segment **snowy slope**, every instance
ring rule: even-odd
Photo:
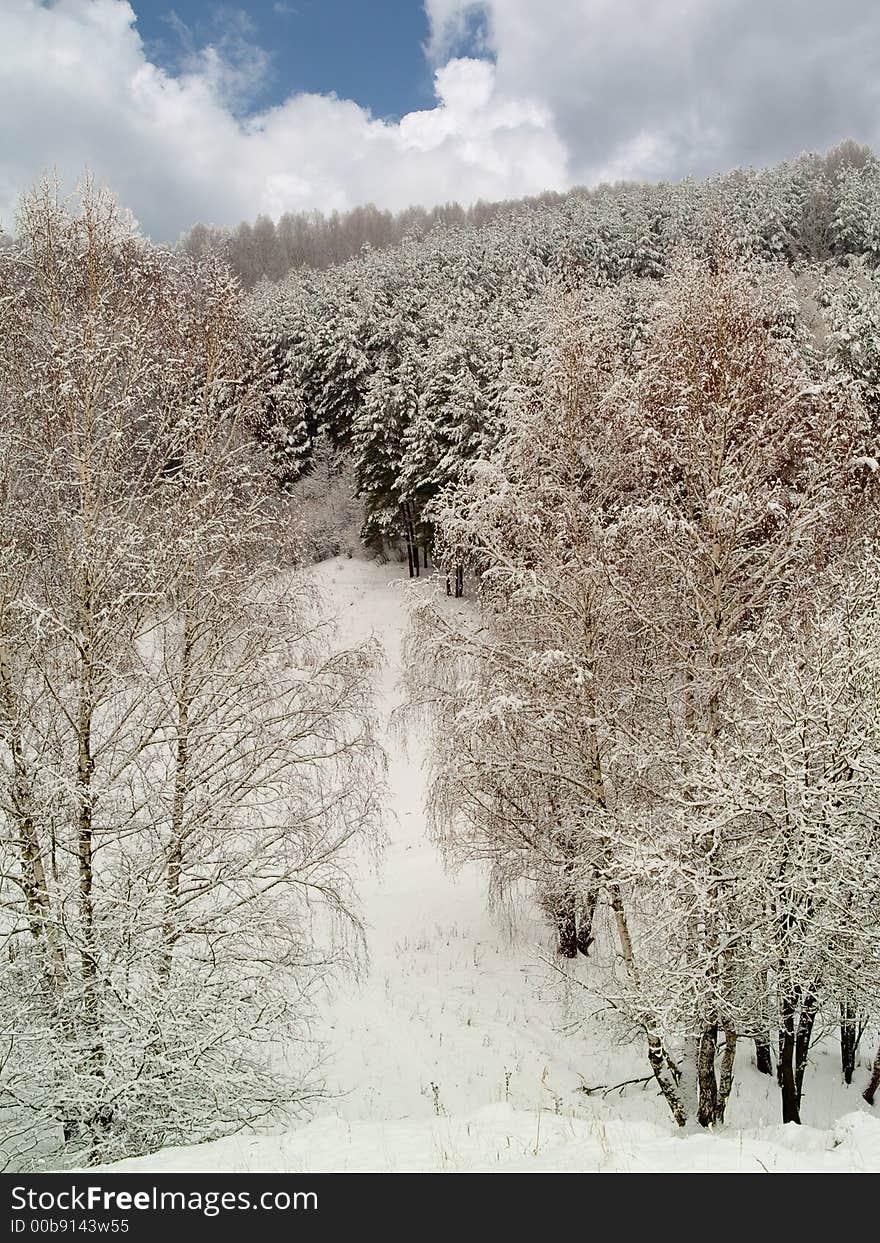
[[[118,1163],[113,1169],[165,1171],[626,1170],[880,1170],[880,1121],[860,1100],[858,1088],[841,1086],[831,1045],[819,1054],[804,1096],[805,1127],[781,1127],[776,1084],[753,1071],[745,1045],[729,1110],[731,1126],[713,1134],[679,1134],[650,1083],[586,1096],[582,1086],[614,1085],[648,1073],[642,1051],[610,1036],[604,1021],[584,1019],[580,988],[570,997],[550,966],[547,930],[528,912],[519,912],[514,929],[486,912],[484,876],[474,867],[450,876],[424,833],[422,751],[418,738],[401,739],[389,730],[391,804],[387,826],[389,841],[378,869],[364,856],[356,882],[368,931],[370,967],[360,984],[345,986],[327,1005],[320,1034],[328,1044],[327,1080],[335,1095],[313,1121],[283,1135],[233,1138]],[[400,649],[404,621],[402,568],[337,557],[314,571],[348,643],[376,634],[387,657],[377,690],[385,720],[399,701]]]

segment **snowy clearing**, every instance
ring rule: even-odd
[[[744,1046],[730,1107],[731,1125],[714,1132],[678,1132],[651,1083],[587,1095],[582,1086],[607,1087],[648,1074],[640,1048],[613,1041],[585,1017],[549,965],[551,939],[540,919],[519,912],[514,927],[486,911],[485,877],[474,867],[449,876],[424,831],[422,751],[417,739],[403,740],[387,731],[392,800],[386,828],[389,840],[378,869],[366,856],[356,881],[368,935],[370,967],[360,985],[344,987],[327,1007],[321,1036],[328,1044],[327,1081],[335,1095],[313,1121],[280,1135],[236,1137],[102,1166],[115,1171],[323,1172],[328,1171],[880,1171],[880,1120],[860,1101],[868,1044],[864,1046],[857,1082],[848,1089],[841,1084],[834,1042],[818,1048],[804,1091],[804,1127],[779,1125],[779,1097],[775,1082],[757,1073]],[[385,649],[378,701],[386,720],[399,701],[400,647],[405,621],[401,567],[339,557],[314,571],[348,643],[376,635]]]

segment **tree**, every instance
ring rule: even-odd
[[[306,1037],[311,993],[328,969],[354,957],[358,930],[344,871],[350,842],[377,824],[377,755],[368,710],[371,649],[334,651],[305,581],[284,561],[292,520],[252,442],[265,400],[259,350],[234,280],[216,261],[196,266],[155,250],[133,234],[109,197],[86,186],[79,214],[70,214],[47,186],[24,201],[18,241],[0,268],[4,341],[0,379],[10,416],[4,481],[0,618],[0,792],[3,917],[0,1101],[7,1135],[6,1163],[90,1163],[227,1131],[305,1105],[317,1087],[295,1046]]]
[[[508,412],[508,427],[491,462],[472,464],[456,487],[432,507],[440,559],[462,560],[480,573],[480,615],[452,614],[428,601],[417,606],[407,666],[411,701],[431,723],[433,777],[429,809],[434,831],[452,857],[489,861],[495,893],[524,878],[532,882],[556,928],[560,954],[588,953],[600,887],[607,890],[618,936],[625,991],[642,987],[626,899],[615,862],[617,824],[627,813],[627,780],[616,759],[623,739],[631,728],[633,671],[641,669],[645,648],[628,623],[615,584],[614,522],[620,504],[626,435],[620,424],[599,414],[602,394],[623,353],[627,333],[610,296],[592,299],[587,310],[579,294],[555,297],[548,317],[539,392]],[[686,1121],[674,1065],[665,1046],[657,1015],[644,1003],[634,1019],[645,1035],[651,1068],[679,1123]]]
[[[765,628],[785,616],[813,580],[813,568],[843,511],[847,471],[864,425],[864,412],[848,389],[815,383],[785,308],[786,290],[768,275],[739,266],[722,246],[705,262],[681,257],[657,305],[644,367],[611,399],[629,404],[640,448],[633,465],[637,493],[623,520],[633,547],[638,547],[629,594],[654,645],[650,666],[661,716],[640,743],[650,757],[648,838],[667,863],[655,862],[673,927],[678,919],[678,983],[669,977],[660,985],[668,1000],[678,992],[684,1005],[677,1020],[688,1034],[697,1081],[699,1120],[706,1126],[723,1116],[724,1098],[714,1067],[719,1025],[727,1032],[726,1056],[732,1059],[736,1031],[755,1022],[741,969],[748,964],[738,903],[738,835],[725,829],[723,818],[706,817],[701,794],[705,771],[732,761],[725,738],[739,739],[742,677],[751,643],[761,643]],[[665,975],[662,961],[651,968],[655,982]]]
[[[620,971],[605,983],[607,997],[645,1033],[652,1069],[677,1121],[693,1116],[706,1127],[722,1120],[731,1088],[738,1035],[765,1040],[767,973],[783,978],[767,857],[754,873],[756,853],[742,820],[718,792],[744,780],[743,760],[773,714],[745,691],[755,658],[812,596],[820,569],[843,539],[866,413],[851,387],[826,379],[800,333],[788,288],[776,274],[740,262],[717,240],[707,259],[679,253],[647,314],[635,291],[594,296],[587,311],[576,296],[550,317],[538,395],[508,410],[508,429],[491,461],[473,466],[433,513],[440,557],[465,559],[480,575],[480,616],[469,620],[423,604],[417,611],[410,669],[411,695],[433,720],[435,831],[459,854],[487,859],[502,883],[527,875],[544,889],[566,945],[582,916],[571,908],[575,891],[588,912],[599,888],[607,894],[618,932]],[[807,1012],[798,1059],[805,1057],[814,988],[805,976],[795,987]],[[721,1030],[726,1034],[719,1080],[716,1061]],[[791,1026],[783,1006],[780,1029]]]
[[[813,1025],[823,1009],[831,1022],[841,1021],[844,1081],[852,1082],[859,1017],[876,1010],[880,991],[875,920],[880,885],[875,846],[880,814],[876,792],[880,770],[880,737],[877,726],[880,677],[876,549],[856,543],[854,556],[838,557],[813,584],[813,596],[791,626],[767,627],[760,651],[753,652],[747,690],[752,720],[749,731],[741,730],[736,761],[729,768],[736,780],[723,796],[742,844],[740,864],[753,927],[761,929],[757,951],[779,1015],[779,1074],[784,1122],[800,1122],[802,1092]]]

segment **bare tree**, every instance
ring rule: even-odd
[[[0,1101],[18,1164],[92,1162],[225,1132],[304,1105],[320,1086],[303,1051],[314,990],[330,969],[357,959],[359,934],[344,866],[353,842],[378,824],[379,765],[368,702],[373,649],[338,650],[291,548],[293,514],[252,445],[251,428],[260,420],[265,389],[261,360],[234,281],[216,261],[194,264],[154,250],[135,236],[108,197],[86,186],[79,213],[72,215],[46,186],[24,202],[18,243],[0,268],[4,344],[2,382],[10,418],[2,506],[0,713],[4,751],[0,776],[3,991]]]

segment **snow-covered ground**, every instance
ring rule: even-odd
[[[334,1094],[313,1121],[280,1135],[231,1138],[118,1163],[109,1169],[139,1171],[390,1171],[453,1170],[666,1171],[880,1171],[880,1121],[859,1098],[866,1071],[849,1090],[841,1084],[832,1039],[819,1048],[804,1090],[804,1127],[781,1127],[776,1082],[756,1074],[744,1043],[728,1113],[730,1125],[713,1133],[679,1133],[650,1083],[587,1095],[582,1087],[607,1087],[647,1075],[643,1051],[610,1034],[605,1020],[584,1018],[579,987],[570,995],[550,965],[547,929],[526,909],[512,922],[487,913],[485,877],[475,867],[450,875],[424,832],[422,743],[388,730],[390,803],[387,829],[389,840],[378,867],[365,855],[356,881],[368,932],[370,966],[360,983],[346,986],[327,1004],[320,1033],[328,1045],[327,1081]],[[387,656],[378,689],[385,720],[400,701],[401,642],[405,621],[402,568],[339,557],[314,571],[349,643],[376,634]]]

